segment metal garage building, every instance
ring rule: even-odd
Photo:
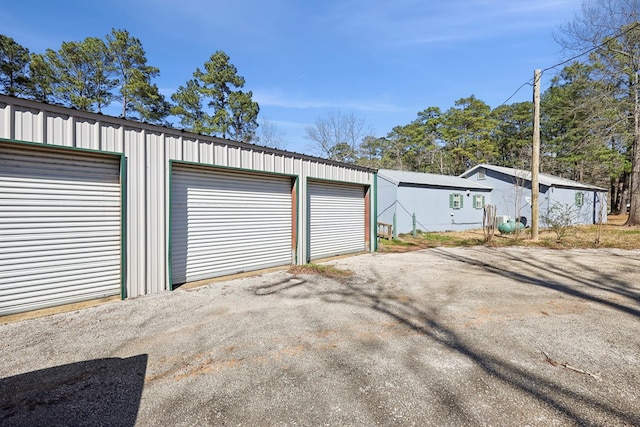
[[[0,316],[36,309],[113,295],[131,297],[167,290],[186,282],[287,264],[300,264],[327,256],[373,250],[375,174],[373,170],[293,153],[201,135],[0,95]]]

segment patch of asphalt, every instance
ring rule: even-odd
[[[592,250],[559,251],[520,248],[496,249],[478,247],[449,249],[438,248],[400,254],[361,255],[327,262],[355,273],[351,277],[335,278],[318,275],[293,275],[283,271],[150,296],[0,326],[0,425],[283,425],[541,425],[640,425],[640,280],[640,251]]]

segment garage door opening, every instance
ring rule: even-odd
[[[170,248],[172,289],[183,283],[295,263],[295,179],[289,176],[261,174],[234,170],[227,170],[174,163],[172,167],[171,190],[171,227]]]
[[[368,241],[367,234],[369,229],[368,222],[368,193],[366,187],[357,185],[351,185],[317,181],[308,181],[308,210],[309,214],[308,235],[309,252],[308,261],[344,254],[361,252],[368,250]]]
[[[122,294],[122,195],[120,179],[122,158],[118,155],[106,155],[66,149],[39,147],[31,144],[0,143],[0,315],[6,315]]]

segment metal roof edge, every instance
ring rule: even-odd
[[[598,191],[609,191],[603,188],[560,177],[553,175],[543,173],[539,173],[539,183],[548,187],[565,188],[577,188],[588,189]],[[463,178],[466,178],[474,173],[477,169],[482,168],[488,169],[496,172],[514,176],[519,170],[530,175],[528,177],[525,176],[519,177],[529,183],[531,180],[530,176],[531,171],[522,169],[517,169],[508,167],[485,164],[478,164],[469,169],[459,176]],[[561,180],[566,181],[566,184],[555,182],[557,180]]]
[[[405,185],[419,186],[436,188],[465,188],[463,189],[472,188],[480,190],[492,190],[493,188],[489,186],[471,181],[466,180],[470,185],[461,185],[457,183],[452,184],[444,183],[435,183],[417,182],[403,179],[393,176],[396,173],[406,173],[419,174],[427,176],[465,179],[454,175],[447,175],[427,173],[411,171],[400,171],[388,169],[378,169],[378,176],[398,186]],[[391,176],[388,174],[385,172],[391,172]]]
[[[172,127],[154,124],[108,115],[101,113],[90,112],[57,104],[41,102],[4,94],[0,94],[0,103],[5,103],[9,105],[17,105],[26,108],[47,111],[57,112],[62,114],[71,115],[97,121],[107,121],[108,123],[119,124],[123,126],[134,127],[155,132],[176,135],[198,140],[202,140],[213,143],[224,144],[237,147],[301,159],[351,169],[358,170],[370,173],[376,173],[377,169],[337,161],[286,150],[279,149],[212,136],[194,133],[186,130]]]

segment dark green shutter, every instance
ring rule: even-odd
[[[453,203],[454,195],[452,192],[449,196],[449,207],[452,209],[454,207]]]

